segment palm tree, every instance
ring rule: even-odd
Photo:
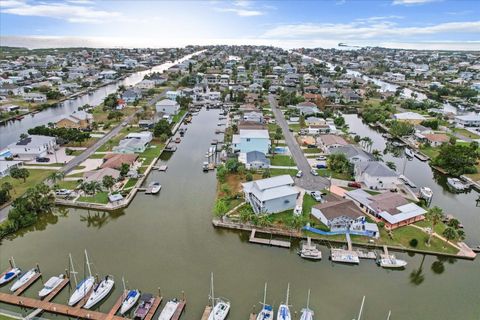
[[[9,197],[11,196],[10,191],[13,190],[13,185],[9,182],[7,181],[3,183],[1,187],[1,190],[5,191]]]
[[[63,172],[53,172],[47,177],[47,181],[48,180],[55,184],[58,181],[60,181],[64,179],[65,175]]]
[[[447,227],[443,232],[443,236],[447,239],[447,243],[455,239],[458,235],[456,230],[455,229],[451,227]]]
[[[431,239],[432,235],[434,232],[435,225],[442,220],[443,216],[443,211],[440,207],[434,206],[427,211],[426,215],[428,219],[431,223],[431,231],[428,238],[427,245],[430,246]]]
[[[388,167],[393,170],[395,171],[396,169],[396,165],[395,163],[391,161],[387,161],[386,163],[387,167]]]
[[[380,150],[376,149],[375,148],[372,152],[372,154],[375,160],[378,161],[383,161],[382,154]]]

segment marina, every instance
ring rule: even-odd
[[[290,248],[291,246],[291,242],[287,241],[272,239],[273,234],[269,234],[270,238],[262,238],[256,237],[257,231],[256,229],[252,229],[251,234],[250,232],[249,242],[252,243],[260,244],[279,247],[284,248]]]

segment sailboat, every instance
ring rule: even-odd
[[[95,284],[95,280],[91,273],[90,264],[88,259],[88,255],[85,249],[85,257],[88,270],[89,276],[82,281],[77,285],[76,273],[73,264],[71,254],[69,254],[70,262],[72,270],[71,272],[74,276],[74,279],[76,286],[75,290],[71,296],[68,302],[68,306],[73,306],[76,304],[87,295]]]
[[[267,305],[266,302],[267,283],[265,283],[264,293],[264,297],[262,305],[262,309],[257,316],[256,320],[268,320],[273,319],[274,315],[273,309],[271,305]]]
[[[114,286],[114,281],[112,276],[107,275],[101,282],[96,285],[93,291],[90,295],[87,301],[83,307],[83,308],[88,309],[100,302],[103,298],[104,299],[113,288]]]
[[[130,290],[127,292],[124,278],[122,278],[123,288],[124,286],[124,292],[126,292],[125,298],[123,300],[120,310],[120,314],[122,315],[129,311],[137,302],[140,297],[140,291],[136,289],[134,290]]]
[[[310,290],[308,290],[307,301],[307,303],[306,308],[302,309],[301,312],[300,320],[313,320],[314,314],[313,309],[312,311],[309,307],[310,294]]]
[[[17,279],[11,287],[9,291],[14,292],[27,283],[38,273],[38,270],[35,268],[33,268],[26,272]]]
[[[60,285],[64,279],[64,275],[60,274],[59,276],[53,276],[46,281],[43,288],[39,291],[38,296],[39,294],[39,298],[42,298],[48,295]]]
[[[286,301],[285,303],[280,305],[278,310],[277,313],[277,320],[292,320],[291,315],[288,304],[289,296],[289,283],[287,286],[287,292]]]
[[[215,299],[214,296],[213,276],[213,272],[211,275],[211,297],[210,295],[212,306],[212,310],[208,318],[208,320],[225,320],[229,312],[230,306],[230,302],[225,299],[219,298]]]
[[[16,267],[12,256],[11,260],[12,264],[12,268],[6,272],[4,273],[2,277],[0,277],[0,286],[9,282],[19,275],[21,273],[21,269]]]

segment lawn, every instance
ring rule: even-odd
[[[463,128],[454,128],[453,131],[463,136],[467,137],[471,139],[480,139],[480,136],[469,131]]]
[[[291,156],[283,155],[275,155],[270,158],[271,165],[274,166],[294,166],[296,165],[295,162]]]
[[[307,154],[318,153],[322,153],[322,151],[318,148],[305,148],[307,149],[303,149],[303,152]]]
[[[92,154],[89,158],[90,159],[102,159],[104,158],[106,154],[100,153],[96,153]]]
[[[305,193],[303,199],[302,212],[310,214],[311,212],[311,208],[318,203],[311,195]]]
[[[92,196],[85,196],[79,197],[77,201],[81,202],[85,202],[102,204],[106,204],[109,202],[108,197],[108,193],[106,192],[99,192]]]
[[[270,173],[273,178],[273,176],[286,175],[284,174],[288,175],[295,176],[298,171],[297,169],[269,169]]]
[[[141,158],[145,158],[144,159],[143,165],[150,165],[152,161],[160,155],[164,147],[164,145],[162,144],[160,145],[154,145],[148,148],[142,153],[138,156]]]
[[[436,157],[439,153],[439,148],[431,147],[432,146],[428,147],[422,146],[420,149],[420,150],[432,159]]]
[[[59,188],[64,189],[74,190],[78,185],[79,184],[78,181],[69,181],[61,180],[63,181],[59,181],[55,184],[57,184]]]
[[[289,129],[293,130],[295,132],[299,132],[301,128],[300,124],[289,124]]]
[[[9,176],[0,179],[0,184],[1,186],[4,182],[8,182],[12,184],[13,188],[10,192],[13,200],[19,197],[24,194],[26,190],[30,187],[32,187],[46,179],[48,175],[52,173],[52,170],[40,169],[28,169],[30,175],[25,182],[21,179],[15,179]]]
[[[268,129],[269,133],[275,133],[277,129],[277,128],[281,128],[276,124],[270,124],[272,123],[268,124]]]
[[[35,167],[35,166],[42,167],[61,167],[65,164],[61,163],[40,163],[37,162],[33,163],[27,163],[23,164],[26,166],[30,166]]]
[[[15,318],[9,317],[5,315],[0,315],[0,320],[12,320],[17,318]]]
[[[328,169],[318,169],[317,172],[320,176],[325,177],[331,177],[337,179],[345,180],[349,180],[349,181],[353,180],[353,176],[349,174],[345,173],[340,173],[334,172]]]
[[[138,180],[139,179],[130,178],[127,182],[123,187],[123,189],[128,189],[134,187]]]
[[[172,122],[173,120],[172,124],[174,124],[178,123],[183,116],[184,116],[187,111],[185,110],[180,110],[180,112],[173,117]]]

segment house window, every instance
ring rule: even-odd
[[[247,138],[246,141],[249,142],[250,142],[250,138]]]
[[[284,201],[285,204],[287,204],[291,202],[287,199],[285,200]]]

